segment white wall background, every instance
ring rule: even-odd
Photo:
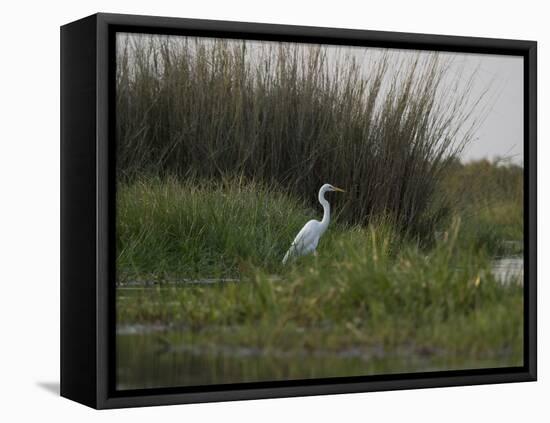
[[[376,2],[280,0],[267,2],[239,0],[210,0],[177,2],[165,0],[75,1],[42,2],[22,1],[3,3],[0,45],[0,190],[2,201],[0,211],[0,258],[2,289],[0,293],[0,421],[65,421],[84,422],[97,420],[123,422],[183,420],[237,422],[352,421],[484,422],[548,421],[550,414],[548,400],[550,370],[545,357],[549,351],[548,330],[550,307],[545,284],[548,277],[549,230],[545,217],[550,214],[550,198],[544,184],[550,182],[550,147],[548,143],[550,105],[548,96],[550,67],[548,12],[541,1],[490,1],[466,0],[447,2],[425,0]],[[530,383],[361,394],[164,407],[96,412],[53,394],[59,378],[59,25],[98,11],[291,24],[538,40],[539,46],[539,262],[539,383]]]

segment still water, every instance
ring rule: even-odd
[[[498,259],[493,261],[492,271],[495,278],[499,281],[503,283],[518,283],[523,284],[524,270],[524,262],[523,257],[519,256],[512,257],[507,257]]]
[[[287,352],[274,350],[264,351],[254,348],[215,346],[197,348],[190,345],[175,343],[168,345],[162,339],[168,332],[172,339],[177,336],[177,331],[169,330],[163,332],[148,331],[140,334],[127,334],[119,333],[117,337],[117,390],[219,384],[351,376],[495,367],[509,365],[509,358],[505,354],[499,359],[466,361],[459,358],[439,355],[437,351],[420,351],[410,347],[400,348],[398,352],[392,351],[385,351],[381,348],[352,348],[338,352],[318,350],[314,352],[309,351]]]

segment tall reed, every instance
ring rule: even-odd
[[[406,53],[365,50],[364,55],[328,46],[181,37],[120,35],[117,44],[116,116],[117,136],[117,171],[120,179],[130,181],[144,174],[164,177],[217,179],[235,175],[268,183],[315,204],[318,188],[325,182],[344,187],[348,194],[334,200],[341,221],[363,224],[380,215],[390,216],[402,229],[420,235],[429,231],[446,208],[432,202],[438,178],[473,135],[482,96],[472,97],[472,79],[465,75],[449,78],[449,61],[434,53]]]

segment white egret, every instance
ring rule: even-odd
[[[315,220],[309,220],[299,232],[286,253],[282,261],[283,265],[291,258],[292,258],[313,253],[316,255],[316,249],[320,238],[324,233],[328,227],[330,220],[330,203],[324,198],[325,192],[332,191],[345,192],[344,190],[333,186],[330,184],[324,184],[319,191],[318,197],[319,201],[323,207],[324,213],[321,221]]]

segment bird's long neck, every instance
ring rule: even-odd
[[[321,223],[323,231],[326,230],[330,221],[330,205],[329,203],[324,197],[325,192],[320,190],[319,195],[319,201],[323,207],[324,212],[323,217]]]

